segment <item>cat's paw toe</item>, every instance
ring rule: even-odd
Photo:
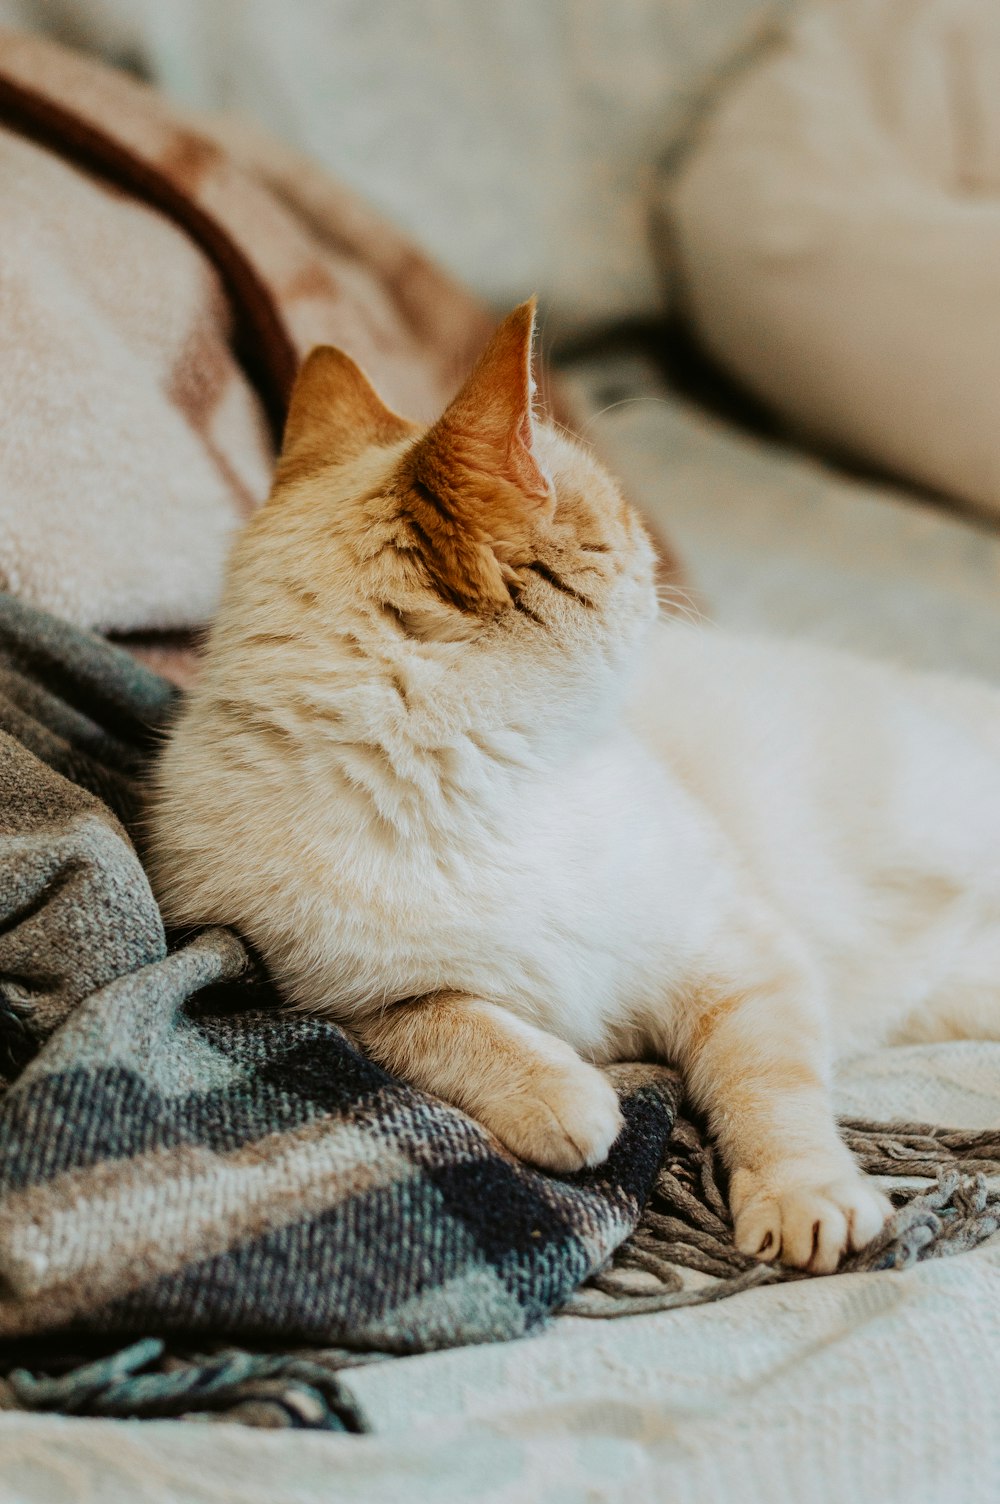
[[[542,1168],[558,1172],[569,1172],[603,1163],[622,1129],[623,1120],[616,1092],[601,1071],[580,1061],[570,1068],[553,1069],[539,1075],[530,1091],[518,1092],[502,1103],[495,1104],[487,1124],[506,1146],[519,1157]]]
[[[738,1170],[733,1182],[743,1176],[735,1216],[735,1239],[738,1250],[768,1262],[774,1260],[815,1273],[833,1273],[846,1253],[862,1249],[880,1230],[893,1208],[887,1198],[860,1172],[851,1171],[832,1180],[803,1178],[782,1182],[780,1176],[754,1177],[761,1182],[753,1186],[748,1172]]]

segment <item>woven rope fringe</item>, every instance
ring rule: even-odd
[[[734,1248],[731,1221],[720,1185],[720,1173],[712,1147],[692,1121],[679,1117],[651,1201],[636,1231],[618,1250],[610,1265],[568,1301],[563,1312],[587,1317],[608,1318],[713,1302],[755,1286],[808,1278],[803,1272],[761,1263]],[[977,1246],[1000,1228],[1000,1189],[987,1186],[986,1175],[1000,1175],[1000,1133],[948,1130],[920,1124],[887,1124],[848,1119],[841,1122],[843,1136],[864,1169],[872,1175],[934,1181],[934,1185],[887,1186],[896,1211],[875,1240],[841,1266],[843,1272],[906,1268],[920,1260],[962,1252]]]
[[[14,1367],[0,1381],[0,1408],[119,1418],[173,1418],[204,1421],[227,1421],[268,1428],[302,1428],[362,1433],[369,1427],[338,1379],[336,1370],[359,1361],[359,1355],[338,1349],[292,1353],[254,1353],[231,1347],[205,1353],[169,1351],[163,1339],[147,1338],[108,1355],[81,1361],[81,1355],[56,1357],[41,1374]]]

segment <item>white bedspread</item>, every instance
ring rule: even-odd
[[[375,1431],[362,1438],[159,1423],[130,1424],[0,1415],[0,1504],[329,1504],[645,1504],[785,1504],[997,1504],[1000,1487],[1000,1240],[974,1253],[925,1264],[905,1274],[841,1275],[748,1292],[717,1305],[612,1321],[559,1320],[539,1339],[376,1364],[347,1376]],[[636,495],[653,504],[685,554],[703,601],[720,618],[750,627],[793,630],[923,664],[1000,676],[1000,542],[996,537],[872,487],[850,485],[802,458],[748,440],[655,390],[641,360],[581,367],[580,386],[595,407],[611,400],[611,385],[625,402],[596,420],[594,431]],[[850,1115],[917,1118],[979,1128],[1000,1120],[1000,1045],[962,1044],[879,1052],[857,1060],[842,1074],[839,1106]]]

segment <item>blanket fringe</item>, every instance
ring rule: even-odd
[[[368,1424],[337,1376],[345,1368],[391,1356],[336,1348],[256,1353],[232,1346],[191,1351],[151,1336],[113,1353],[24,1352],[33,1371],[4,1362],[0,1368],[0,1410],[12,1408],[92,1416],[234,1422],[257,1426],[365,1432]],[[635,1232],[621,1246],[605,1270],[593,1277],[562,1309],[566,1314],[605,1319],[714,1302],[758,1286],[812,1277],[799,1271],[761,1263],[735,1250],[720,1168],[711,1145],[695,1122],[679,1116],[650,1202]],[[841,1267],[846,1271],[905,1269],[919,1261],[970,1250],[1000,1230],[1000,1186],[988,1185],[987,1176],[1000,1176],[1000,1133],[947,1130],[920,1124],[888,1124],[845,1119],[841,1131],[866,1172],[910,1183],[887,1186],[896,1209],[880,1236]]]
[[[85,1361],[66,1357],[51,1361],[41,1373],[14,1367],[0,1381],[0,1409],[17,1409],[103,1417],[237,1422],[267,1428],[302,1428],[361,1433],[369,1429],[355,1403],[340,1383],[336,1371],[360,1356],[336,1349],[294,1353],[260,1353],[230,1347],[207,1353],[170,1351],[161,1338],[145,1338],[119,1351]]]
[[[678,1117],[651,1200],[635,1232],[621,1246],[606,1269],[592,1279],[563,1306],[564,1313],[595,1318],[610,1318],[717,1301],[751,1287],[813,1277],[796,1270],[761,1264],[733,1246],[731,1221],[720,1185],[722,1175],[712,1147],[694,1121]],[[897,1209],[877,1238],[841,1266],[842,1272],[908,1268],[920,1260],[966,1251],[985,1241],[1000,1228],[1000,1187],[989,1187],[986,1177],[1000,1175],[1000,1132],[943,1129],[931,1125],[843,1119],[842,1135],[865,1170],[874,1176],[935,1182],[929,1190],[925,1184],[884,1186]]]

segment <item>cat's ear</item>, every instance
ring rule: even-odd
[[[531,539],[539,520],[552,511],[553,490],[537,459],[532,419],[533,383],[531,365],[535,304],[533,299],[515,309],[498,328],[465,385],[443,414],[406,457],[403,473],[407,510],[422,544],[425,563],[442,596],[466,610],[490,612],[510,603],[517,582],[514,570],[530,558]]]
[[[458,482],[464,473],[498,479],[518,490],[527,510],[545,505],[550,500],[550,486],[535,457],[532,423],[533,376],[532,355],[536,303],[534,297],[513,310],[495,332],[464,386],[418,447],[417,471],[441,474],[447,482]]]
[[[392,443],[417,433],[417,427],[388,408],[356,363],[344,352],[332,346],[317,346],[307,357],[294,384],[284,431],[277,480],[282,481],[294,479],[324,465],[352,458],[372,445]]]

